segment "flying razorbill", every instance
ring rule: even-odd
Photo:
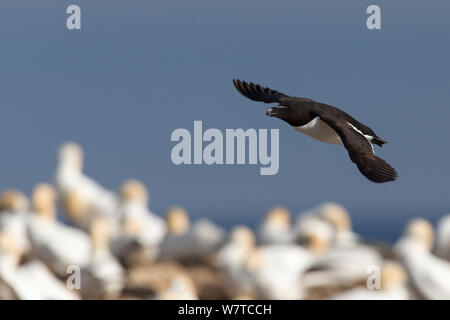
[[[347,150],[351,159],[357,166],[362,174],[371,181],[378,183],[392,181],[397,178],[397,173],[395,169],[385,161],[374,154],[373,143],[381,146],[387,142],[378,137],[371,129],[358,121],[343,111],[335,107],[306,98],[292,97],[266,87],[235,79],[233,82],[237,90],[243,95],[251,100],[269,103],[279,103],[279,105],[268,109],[266,115],[284,120],[296,130],[322,142],[333,144],[343,144]]]

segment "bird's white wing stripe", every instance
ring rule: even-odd
[[[371,142],[373,139],[373,137],[369,135],[365,135],[358,129],[353,125],[347,121],[348,124],[356,131],[363,136],[364,136],[364,137],[369,143],[372,149],[372,152],[375,154],[372,142]]]

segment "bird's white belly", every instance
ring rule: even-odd
[[[342,144],[341,138],[339,136],[328,124],[322,121],[318,116],[305,125],[296,127],[292,127],[297,131],[303,133],[315,139],[326,143],[333,144]]]

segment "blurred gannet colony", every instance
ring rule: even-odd
[[[293,216],[282,206],[270,209],[255,231],[241,224],[228,231],[205,217],[193,222],[184,208],[177,206],[170,207],[163,217],[149,210],[150,197],[146,186],[138,180],[126,180],[117,192],[106,189],[83,172],[83,149],[72,141],[61,146],[58,156],[58,163],[53,183],[37,183],[29,198],[18,190],[4,190],[0,195],[0,299],[450,299],[450,215],[443,216],[435,228],[427,220],[420,218],[411,220],[394,246],[364,239],[353,231],[351,218],[343,207],[335,203],[324,203]]]

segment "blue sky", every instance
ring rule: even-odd
[[[449,107],[450,5],[449,1],[353,1],[349,0],[289,1],[179,1],[51,0],[35,2],[19,0],[1,2],[0,34],[2,39],[0,140],[1,144],[0,189],[15,187],[29,193],[35,182],[52,180],[56,162],[56,150],[63,141],[78,141],[86,151],[86,172],[109,188],[116,189],[127,177],[139,178],[148,185],[151,193],[151,207],[158,213],[173,204],[182,204],[194,217],[207,216],[225,225],[240,223],[255,224],[272,205],[284,204],[295,213],[326,200],[338,201],[350,210],[358,231],[368,236],[393,240],[408,219],[419,215],[433,220],[448,212],[449,176]],[[343,147],[320,143],[297,133],[279,119],[265,117],[266,106],[243,98],[233,88],[231,79],[236,77],[263,84],[291,95],[302,96],[340,107],[368,126],[390,143],[376,152],[399,170],[399,181],[380,185],[369,182],[360,174]],[[280,172],[274,176],[259,176],[259,166],[174,166],[170,159],[172,131],[177,128],[193,129],[193,120],[202,120],[204,128],[278,128],[280,132]],[[82,9],[82,31],[68,31],[65,25],[66,7],[77,3]],[[365,27],[366,7],[377,3],[382,9],[382,30],[370,31]]]

